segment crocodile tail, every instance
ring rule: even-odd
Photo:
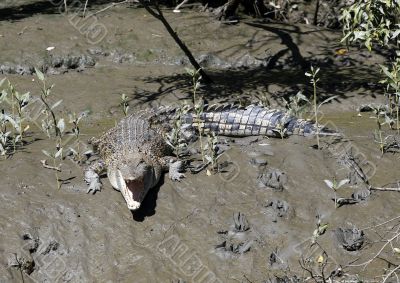
[[[205,133],[210,132],[214,132],[219,135],[232,136],[243,136],[264,135],[274,137],[285,137],[291,135],[302,135],[304,136],[316,134],[317,129],[314,123],[303,119],[299,119],[281,110],[271,109],[260,106],[251,105],[244,108],[235,106],[228,105],[215,107],[212,106],[205,108],[198,118],[195,113],[190,113],[184,117],[184,123],[192,125],[194,128],[199,129]],[[319,126],[318,129],[319,134],[329,133],[329,131],[323,127]]]

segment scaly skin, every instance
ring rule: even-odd
[[[204,132],[214,132],[219,135],[232,136],[247,136],[262,135],[274,137],[286,137],[290,135],[312,135],[316,133],[317,129],[313,122],[291,116],[285,112],[280,110],[270,109],[260,106],[251,105],[245,108],[231,105],[224,106],[218,105],[214,105],[206,108],[198,119],[195,114],[188,113],[184,118],[184,124],[191,124],[197,128],[199,124]],[[327,134],[326,129],[320,126],[318,131],[322,134]]]
[[[144,110],[123,119],[116,126],[105,133],[97,140],[93,142],[102,159],[88,168],[85,172],[85,179],[90,185],[88,191],[94,193],[102,188],[98,175],[106,168],[109,180],[114,188],[121,191],[127,203],[129,209],[134,210],[138,209],[147,192],[159,182],[163,172],[169,169],[171,179],[179,180],[185,176],[179,172],[182,164],[171,156],[172,150],[165,140],[164,135],[169,129],[171,120],[175,119],[176,109],[168,107],[162,107],[152,110]],[[243,136],[260,135],[284,137],[295,134],[300,135],[311,135],[316,133],[317,129],[313,122],[295,118],[282,111],[252,105],[245,108],[229,105],[207,106],[198,118],[192,109],[181,116],[183,126],[190,130],[196,131],[200,128],[204,132],[214,132],[218,135],[235,136]],[[319,127],[319,134],[330,134],[323,127]]]
[[[162,127],[153,125],[150,123],[155,114],[153,111],[148,110],[146,111],[140,111],[137,115],[132,115],[120,121],[117,126],[104,133],[99,139],[92,142],[99,152],[102,159],[88,168],[85,173],[85,180],[90,184],[88,192],[95,192],[101,190],[101,185],[99,179],[99,174],[105,169],[107,169],[107,175],[113,187],[122,193],[127,203],[129,209],[134,210],[138,209],[147,192],[157,184],[163,173],[170,167],[170,178],[174,180],[180,180],[184,175],[178,172],[180,169],[180,162],[171,162],[175,159],[170,156],[172,152],[170,147],[163,138]]]

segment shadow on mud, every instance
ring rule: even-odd
[[[139,209],[135,211],[131,211],[133,220],[139,222],[143,222],[147,216],[148,217],[149,217],[155,214],[156,210],[158,194],[160,188],[164,183],[164,181],[162,177],[158,185],[150,190],[147,194],[141,205]]]
[[[209,70],[208,73],[215,83],[211,85],[203,85],[199,91],[205,100],[214,100],[224,103],[240,102],[241,103],[251,102],[255,100],[260,100],[260,96],[268,94],[268,98],[277,101],[279,105],[282,99],[287,99],[301,90],[306,96],[312,94],[312,88],[307,77],[304,74],[304,70],[294,67],[289,70],[272,70],[265,67],[250,69]],[[341,67],[331,64],[318,63],[315,59],[312,64],[320,67],[320,81],[318,85],[318,98],[320,102],[331,96],[337,95],[336,101],[340,103],[353,96],[353,92],[360,89],[369,90],[369,94],[363,91],[363,96],[368,96],[375,97],[375,91],[381,91],[381,86],[370,82],[375,82],[378,74],[368,66],[346,67]],[[184,97],[178,97],[178,99],[187,99],[192,97],[192,91],[191,76],[184,74],[177,74],[163,76],[142,78],[147,83],[158,84],[157,91],[153,92],[147,90],[136,88],[132,90],[132,97],[138,101],[138,105],[144,103],[149,103],[154,106],[152,102],[156,102],[167,98],[177,92],[184,93]],[[276,92],[268,93],[268,85],[278,85],[282,90]]]
[[[260,100],[260,96],[268,95],[268,99],[273,99],[280,104],[283,99],[287,99],[301,90],[307,96],[312,95],[312,87],[305,73],[311,65],[320,67],[318,89],[318,98],[320,102],[331,96],[337,95],[336,101],[341,102],[353,96],[354,91],[361,90],[362,95],[375,97],[374,93],[381,92],[383,87],[373,82],[380,76],[377,70],[363,63],[369,55],[349,56],[342,56],[335,53],[335,47],[342,48],[342,44],[323,46],[319,47],[319,52],[306,57],[298,47],[305,44],[303,36],[312,33],[322,42],[331,41],[324,33],[316,29],[303,31],[297,26],[289,24],[281,24],[277,26],[273,23],[267,23],[260,21],[244,21],[244,24],[252,27],[256,30],[260,30],[275,34],[281,41],[283,48],[267,58],[265,66],[233,68],[213,69],[205,70],[215,83],[210,85],[203,85],[199,91],[206,100],[216,100],[220,102],[231,102],[247,103]],[[192,96],[192,80],[190,76],[185,74],[163,76],[142,78],[144,82],[158,85],[156,93],[136,88],[132,90],[132,96],[140,101],[139,103],[150,103],[162,100],[176,93],[184,93],[177,99],[186,99]],[[277,85],[281,90],[268,93],[269,85]],[[240,49],[245,47],[236,45],[221,51],[230,50],[234,55],[235,49]],[[266,48],[262,44],[259,48]]]
[[[43,0],[41,1],[37,1],[33,3],[26,4],[18,6],[14,6],[0,9],[0,21],[13,20],[20,20],[32,16],[36,14],[59,14],[63,12],[64,6],[64,0]],[[96,5],[100,5],[110,3],[110,0],[92,0],[87,3],[89,8]],[[85,1],[81,0],[82,1],[74,1],[75,6],[70,7],[71,3],[68,3],[69,8],[73,8],[79,6],[79,7],[84,5]]]

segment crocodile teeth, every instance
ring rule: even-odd
[[[117,178],[119,187],[122,194],[126,202],[129,209],[132,210],[136,210],[140,208],[141,202],[143,198],[144,184],[143,180],[124,180],[120,171],[118,169],[117,171]]]

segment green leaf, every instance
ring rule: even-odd
[[[51,106],[51,109],[53,109],[60,105],[61,104],[63,100],[60,100],[58,101]]]
[[[44,154],[49,157],[52,158],[54,157],[50,154],[50,153],[45,150],[42,150],[43,154]]]
[[[15,130],[19,132],[20,130],[19,124],[14,120],[14,118],[7,114],[3,114],[2,117],[5,120],[11,123],[11,124]]]
[[[318,105],[317,109],[318,109],[324,104],[338,97],[338,95],[336,95],[331,97],[330,97],[326,99]]]
[[[393,79],[392,75],[389,71],[389,70],[386,66],[380,65],[380,66],[386,77],[389,77],[387,78]]]
[[[296,95],[296,97],[300,100],[307,101],[305,102],[310,102],[308,98],[304,95],[303,95],[301,91],[299,91]]]
[[[326,223],[327,224],[323,224],[318,227],[318,233],[319,235],[323,235],[326,231],[329,225]]]
[[[28,93],[24,93],[21,97],[21,101],[27,104],[29,102],[30,98],[30,92],[26,92]]]
[[[365,42],[365,45],[370,52],[372,51],[372,39],[369,37],[368,37]]]
[[[334,186],[332,181],[328,180],[324,180],[324,181],[329,188],[332,189],[333,189]]]
[[[189,68],[185,68],[185,70],[192,78],[195,74],[195,70]]]
[[[338,183],[337,188],[339,188],[344,185],[348,183],[350,180],[348,179],[344,179],[342,180]]]
[[[353,32],[354,36],[354,40],[353,38],[354,41],[359,39],[364,40],[365,38],[365,36],[366,32],[362,31],[355,31]]]
[[[346,40],[354,33],[350,32],[348,33],[342,38],[340,42],[341,42],[341,43],[346,41]]]
[[[37,68],[35,66],[35,72],[39,80],[44,81],[45,78],[43,73]]]
[[[63,118],[59,119],[57,123],[57,128],[61,131],[59,132],[63,133],[65,129],[65,123]]]
[[[61,148],[56,152],[54,157],[57,158],[61,156],[62,154],[63,148]]]

